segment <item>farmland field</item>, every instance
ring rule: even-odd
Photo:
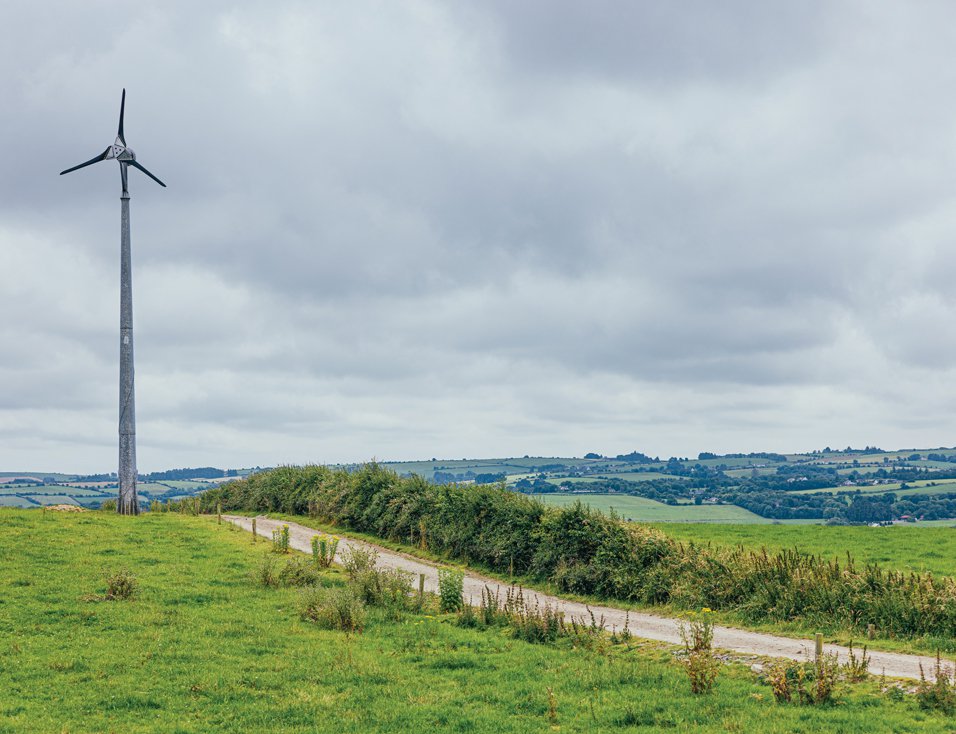
[[[842,492],[854,492],[858,490],[862,494],[880,494],[891,492],[901,497],[916,494],[933,494],[956,493],[956,480],[951,481],[941,480],[932,481],[928,480],[919,480],[907,483],[907,489],[901,489],[901,482],[876,485],[841,486],[807,490],[794,490],[793,494],[835,493]]]
[[[613,509],[623,518],[639,522],[710,523],[769,523],[770,521],[744,509],[733,505],[699,505],[687,504],[672,506],[652,500],[628,495],[555,493],[535,495],[536,499],[553,506],[565,506],[579,501],[601,511],[607,512]]]
[[[328,733],[447,731],[489,732],[588,731],[668,731],[784,733],[795,732],[947,732],[952,725],[944,716],[920,711],[910,695],[897,702],[879,694],[875,682],[840,689],[838,706],[816,707],[774,704],[770,690],[742,664],[723,666],[716,690],[707,696],[691,696],[685,673],[659,645],[618,644],[592,650],[562,645],[533,645],[515,639],[504,629],[474,630],[457,626],[453,615],[407,613],[396,621],[372,609],[364,632],[351,636],[319,629],[298,617],[296,589],[258,587],[249,577],[267,551],[230,525],[217,526],[213,518],[154,513],[134,518],[102,513],[65,514],[4,510],[0,526],[15,530],[0,535],[0,584],[6,591],[0,610],[0,626],[8,636],[0,672],[0,732],[225,732]],[[141,591],[134,601],[103,601],[105,572],[128,568],[139,581]],[[326,575],[324,583],[341,584],[338,571]]]
[[[676,477],[660,472],[645,471],[641,472],[614,472],[608,473],[590,474],[586,476],[564,478],[557,480],[552,480],[552,483],[567,482],[575,483],[584,482],[593,482],[597,480],[609,478],[617,478],[635,482],[647,481],[661,479],[671,479]]]
[[[956,575],[956,529],[945,527],[896,526],[875,528],[865,527],[849,527],[773,525],[729,525],[711,526],[700,524],[668,524],[659,526],[661,530],[675,539],[726,546],[742,545],[746,548],[757,550],[763,546],[772,551],[791,549],[828,558],[838,557],[844,560],[848,551],[856,563],[878,563],[886,567],[904,571],[929,571],[936,575]]]

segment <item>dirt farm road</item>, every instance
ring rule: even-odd
[[[747,655],[805,660],[813,654],[814,642],[719,626],[714,629],[714,647]],[[378,551],[378,565],[425,575],[425,591],[438,592],[438,566],[411,556],[343,536],[335,536],[340,538],[338,554],[350,547],[373,548]],[[583,604],[524,588],[524,597],[529,603],[549,604],[564,613],[566,618],[590,619],[588,607],[599,621],[603,616],[606,629],[622,629],[625,624],[625,609]],[[889,677],[920,679],[920,663],[928,679],[932,678],[935,662],[931,657],[876,651],[869,651],[871,673],[878,675],[884,672]],[[637,637],[677,644],[681,643],[676,619],[632,611],[628,615],[629,630]],[[301,551],[311,552],[311,539],[322,532],[291,522],[276,521],[262,516],[256,518],[258,534],[271,539],[273,528],[289,525],[291,547]],[[500,582],[469,571],[464,576],[464,599],[480,599],[485,586],[504,595],[507,587]],[[252,530],[252,517],[223,515],[223,519],[246,530]],[[840,662],[847,660],[848,651],[845,647],[826,644],[823,652],[837,655]]]

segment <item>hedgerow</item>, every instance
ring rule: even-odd
[[[642,604],[669,604],[686,609],[711,608],[734,612],[753,622],[798,620],[865,630],[872,623],[882,635],[956,637],[956,583],[954,579],[889,571],[873,564],[864,566],[797,553],[717,549],[679,543],[654,529],[622,521],[578,503],[565,508],[550,508],[498,485],[433,485],[418,477],[402,477],[372,462],[353,472],[319,466],[283,467],[229,483],[203,493],[200,504],[208,512],[221,503],[223,510],[297,514],[423,548],[498,572],[552,583],[563,591]]]

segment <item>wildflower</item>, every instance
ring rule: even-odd
[[[701,613],[710,613],[713,611],[708,607],[703,607],[701,611],[703,612]]]

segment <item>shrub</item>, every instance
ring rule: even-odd
[[[111,601],[116,600],[132,600],[138,594],[139,588],[139,583],[135,576],[128,570],[123,570],[112,573],[107,573],[106,578],[106,582],[107,590],[104,598]]]
[[[848,657],[847,661],[843,666],[844,673],[848,681],[853,682],[860,682],[866,680],[869,676],[869,666],[870,660],[867,653],[867,646],[864,644],[861,656],[858,658],[854,650],[852,639],[848,647]]]
[[[500,591],[492,591],[486,584],[482,591],[478,614],[482,624],[486,626],[491,626],[504,625],[508,623],[507,616],[502,608],[500,597]]]
[[[290,533],[288,525],[283,524],[281,528],[277,528],[272,531],[272,552],[280,554],[288,554],[290,551]]]
[[[413,575],[409,572],[399,569],[385,569],[377,572],[379,577],[379,582],[381,590],[381,604],[391,618],[397,621],[402,617],[403,612],[411,606],[412,602],[411,596]]]
[[[457,622],[458,626],[469,628],[473,628],[477,627],[481,624],[481,620],[475,611],[475,608],[470,604],[463,604],[458,616]]]
[[[299,593],[298,604],[300,617],[306,621],[312,622],[324,629],[339,630],[351,633],[360,632],[364,629],[366,616],[365,605],[351,586],[328,587],[310,587]]]
[[[313,536],[311,543],[313,560],[316,566],[321,569],[327,569],[333,564],[339,542],[338,538],[328,538],[324,536]]]
[[[288,586],[307,586],[319,584],[321,577],[319,571],[303,557],[298,555],[289,559],[282,568],[278,575],[278,579],[281,584]]]
[[[917,699],[921,708],[928,710],[938,710],[948,714],[956,713],[956,672],[952,669],[943,668],[940,652],[937,652],[934,671],[935,680],[932,684],[926,680],[922,665],[920,667],[920,682],[917,688]]]
[[[816,705],[827,704],[833,701],[839,669],[836,656],[825,654],[815,661],[800,662],[785,660],[779,660],[768,666],[766,670],[767,681],[771,686],[775,699],[779,702],[796,701],[805,705]]]
[[[366,604],[384,608],[392,619],[399,620],[404,612],[411,606],[412,574],[400,569],[377,569],[378,552],[373,549],[364,549],[350,546],[343,554],[342,563],[348,575],[350,589]]]
[[[354,579],[363,572],[375,569],[378,559],[378,552],[372,548],[366,549],[355,547],[349,547],[343,552],[342,564],[346,572],[350,579]]]
[[[463,603],[463,582],[464,576],[463,572],[453,569],[439,569],[438,572],[440,607],[441,612],[455,612],[461,610]]]
[[[117,500],[113,499],[109,499],[101,502],[99,509],[105,512],[117,512]]]
[[[562,636],[566,635],[563,614],[556,608],[547,603],[542,607],[536,599],[533,607],[525,601],[522,588],[515,591],[512,587],[507,592],[505,603],[505,611],[509,624],[512,628],[514,636],[527,642],[538,643],[552,643]]]
[[[686,656],[682,662],[690,680],[692,693],[699,694],[710,692],[713,688],[719,673],[720,663],[715,659],[712,651],[713,631],[712,611],[708,608],[703,608],[699,613],[688,615],[679,623],[679,632],[684,645]]]
[[[805,664],[802,668],[803,676],[798,678],[798,690],[801,702],[810,705],[826,704],[832,702],[839,670],[839,666],[835,655],[824,654],[815,662]]]
[[[265,587],[277,587],[280,583],[279,575],[275,559],[269,556],[264,556],[259,562],[252,574],[253,580],[258,584]]]

